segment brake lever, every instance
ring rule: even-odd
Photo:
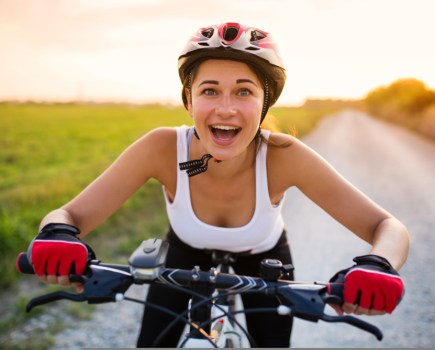
[[[64,291],[56,291],[58,292],[53,292],[48,294],[39,296],[32,299],[27,303],[26,307],[26,311],[29,312],[35,307],[55,301],[62,300],[69,300],[79,302],[84,301],[86,300],[84,295],[80,294],[76,294]]]
[[[347,323],[360,329],[368,332],[372,334],[381,342],[383,335],[379,328],[363,320],[353,316],[347,315],[339,315],[335,316],[323,314],[320,319],[326,322],[340,322]],[[341,307],[343,303],[343,288],[344,286],[342,280],[338,282],[332,283],[328,283],[325,287],[325,289],[320,293],[325,303],[332,305],[337,305]]]
[[[64,291],[59,291],[36,297],[30,300],[26,307],[26,311],[29,312],[35,307],[41,305],[60,300],[68,300],[78,302],[86,301],[90,304],[93,304],[118,301],[118,294],[124,294],[133,282],[133,278],[130,273],[101,265],[96,261],[90,267],[89,273],[85,276],[70,275],[71,282],[83,283],[83,292],[77,294]]]
[[[373,334],[380,342],[383,338],[383,334],[379,328],[374,325],[367,322],[363,320],[350,315],[338,316],[333,316],[324,314],[319,318],[322,320],[330,323],[341,322],[346,323]]]
[[[318,285],[317,290],[314,286],[313,288],[306,287],[306,289],[293,290],[290,286],[277,289],[277,294],[283,296],[285,300],[291,300],[294,302],[290,306],[293,316],[313,322],[320,320],[327,322],[341,322],[349,324],[372,334],[380,341],[383,337],[383,335],[379,328],[361,319],[349,315],[333,316],[325,314],[324,311],[326,303],[341,305],[342,303],[342,299],[340,293],[335,294],[329,294],[327,286],[322,283],[315,283]]]
[[[91,304],[110,302],[117,301],[117,295],[121,294],[123,295],[134,282],[133,276],[128,272],[115,269],[106,266],[95,264],[90,266],[91,270],[91,274],[85,277],[84,290],[82,294],[86,296],[86,300]]]

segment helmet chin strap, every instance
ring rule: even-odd
[[[201,173],[205,172],[208,168],[208,163],[210,159],[214,159],[215,163],[219,163],[222,161],[215,158],[210,154],[204,154],[200,159],[192,160],[180,163],[179,164],[179,169],[182,170],[186,170],[189,177],[192,177]],[[194,135],[198,140],[200,139],[198,134],[197,133],[195,127],[194,130]]]
[[[218,163],[222,161],[216,159],[210,154],[204,154],[200,159],[179,163],[179,166],[180,170],[186,170],[189,177],[192,177],[201,173],[205,172],[208,168],[208,163],[210,159],[214,159],[214,161]]]

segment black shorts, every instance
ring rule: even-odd
[[[273,348],[290,346],[290,338],[292,326],[292,317],[279,315],[275,313],[251,313],[246,315],[248,331],[254,339],[258,347],[264,347]],[[170,244],[165,267],[174,268],[191,269],[197,264],[201,270],[208,271],[213,265],[210,251],[192,248],[181,241],[171,229],[167,235],[166,239]],[[232,265],[236,273],[242,275],[258,276],[260,263],[263,259],[268,258],[278,259],[284,264],[292,264],[292,260],[289,245],[284,231],[276,245],[271,250],[257,254],[240,254]],[[137,347],[152,347],[154,341],[173,319],[173,317],[150,307],[145,307],[140,334],[137,343]],[[163,285],[151,285],[147,297],[147,301],[164,306],[179,314],[186,310],[190,296],[186,294]],[[245,309],[260,307],[275,307],[279,305],[277,298],[260,294],[244,294],[242,298]],[[174,326],[171,330],[156,347],[176,347],[184,327],[184,321]],[[294,280],[293,272],[285,279]]]

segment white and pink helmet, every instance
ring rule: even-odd
[[[261,72],[266,91],[262,119],[264,119],[267,109],[275,103],[282,91],[286,79],[285,70],[275,42],[270,34],[262,30],[232,22],[228,22],[222,24],[201,28],[191,37],[185,46],[178,60],[178,66],[180,79],[185,85],[186,78],[195,66],[207,59],[230,59],[244,62],[252,66],[257,72]],[[185,96],[183,92],[183,100],[186,104]]]

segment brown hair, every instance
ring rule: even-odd
[[[281,148],[285,148],[291,146],[292,142],[291,141],[287,141],[282,143],[277,143],[265,138],[261,133],[257,133],[255,140],[254,138],[257,148],[262,143],[264,143],[273,147]],[[268,113],[265,118],[261,126],[261,129],[269,130],[272,133],[277,133],[281,131],[277,125],[276,124],[276,118],[272,114]]]

